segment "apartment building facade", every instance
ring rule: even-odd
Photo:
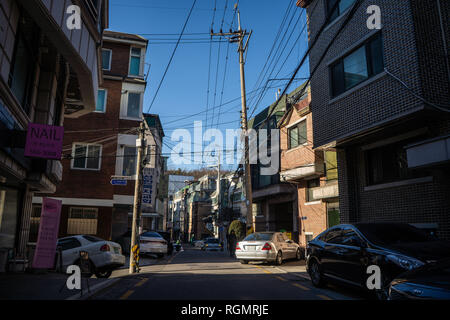
[[[437,0],[430,1],[411,0],[407,1],[303,0],[297,4],[307,9],[310,43],[316,38],[323,24],[327,24],[310,54],[310,70],[318,69],[311,79],[312,111],[314,146],[317,150],[337,149],[340,217],[341,222],[376,221],[410,223],[422,228],[434,231],[444,239],[450,239],[450,170],[449,161],[450,107],[449,26],[450,2]],[[380,9],[381,29],[369,29],[367,21],[371,15],[367,13],[368,7],[374,5]],[[320,59],[328,45],[331,46],[321,62]]]
[[[32,212],[32,197],[37,192],[53,193],[62,179],[62,165],[60,159],[43,155],[39,157],[25,157],[25,149],[27,130],[31,124],[56,127],[62,127],[66,119],[78,123],[81,116],[94,110],[98,86],[102,83],[100,46],[103,31],[108,25],[108,1],[77,1],[5,0],[0,2],[0,209],[0,273],[7,269],[9,261],[14,260],[19,270],[29,266],[28,245]],[[80,9],[75,18],[79,22],[74,28],[69,21],[75,12],[71,9],[75,5]],[[54,137],[60,140],[61,136]]]
[[[255,231],[279,231],[288,232],[295,240],[298,236],[298,223],[297,219],[298,213],[297,196],[296,194],[297,190],[295,186],[280,179],[279,165],[275,174],[266,174],[263,170],[269,166],[275,166],[280,164],[281,160],[280,149],[270,149],[276,142],[280,147],[280,136],[272,136],[271,132],[278,129],[278,123],[285,115],[287,110],[289,97],[297,91],[295,89],[291,94],[282,96],[278,104],[276,102],[262,111],[249,121],[249,128],[254,129],[258,135],[258,154],[261,147],[266,146],[276,163],[264,166],[258,158],[257,163],[251,165],[253,209],[253,218],[255,222]],[[259,134],[267,129],[267,135]],[[276,155],[271,153],[276,151]]]
[[[144,123],[145,139],[147,146],[145,163],[144,188],[147,200],[143,202],[141,227],[148,229],[156,215],[156,187],[162,168],[161,150],[164,133],[158,116],[143,113],[143,97],[146,87],[144,68],[147,40],[135,35],[109,31],[105,31],[103,36],[102,55],[102,65],[104,81],[98,92],[95,111],[79,118],[79,121],[66,120],[65,127],[63,173],[64,184],[58,187],[52,198],[62,200],[62,213],[59,233],[60,237],[78,234],[88,234],[111,240],[125,233],[131,226],[136,176],[137,149],[136,145],[141,123]],[[42,194],[33,198],[35,212],[39,213],[42,200]]]
[[[281,147],[281,168],[280,175],[281,181],[287,182],[296,187],[297,191],[298,216],[296,217],[298,226],[298,236],[296,240],[303,247],[312,239],[327,228],[339,223],[339,206],[338,193],[336,152],[331,150],[313,150],[313,124],[310,106],[311,102],[311,96],[308,88],[301,97],[288,102],[288,111],[279,123]]]

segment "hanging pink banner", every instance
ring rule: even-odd
[[[54,268],[57,243],[60,220],[62,201],[47,198],[43,198],[40,222],[37,244],[34,256],[32,267],[39,269],[49,269]]]
[[[62,148],[64,131],[63,127],[29,123],[26,141],[25,150],[25,156],[30,157],[34,157],[48,159],[61,159]]]

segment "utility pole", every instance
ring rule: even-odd
[[[138,150],[137,156],[135,188],[134,199],[133,213],[132,232],[131,239],[130,258],[129,273],[131,274],[139,272],[139,237],[138,228],[140,227],[141,213],[142,178],[143,174],[143,159],[145,151],[145,126],[142,120],[140,127],[139,137],[136,143]]]
[[[216,219],[216,221],[218,221],[221,213],[221,177],[220,173],[221,163],[221,153],[219,149],[218,161],[217,170],[218,170],[217,175],[218,173],[217,180],[217,195],[218,207],[218,211]],[[216,224],[215,229],[216,227],[215,234],[216,232],[215,236],[219,238],[220,236],[217,223]]]
[[[219,32],[221,33],[214,33],[211,29],[211,36],[218,36],[229,37],[229,41],[238,43],[238,47],[240,71],[241,91],[242,110],[241,113],[241,127],[244,134],[244,144],[245,166],[245,177],[244,181],[245,187],[247,214],[247,227],[251,226],[255,232],[255,222],[253,216],[251,175],[249,151],[249,143],[247,117],[246,86],[245,88],[245,63],[244,54],[248,47],[248,43],[253,31],[249,33],[245,30],[242,30],[241,26],[240,13],[236,4],[234,9],[237,11],[238,23],[238,31],[231,31],[227,33]]]

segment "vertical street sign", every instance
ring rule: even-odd
[[[142,204],[147,206],[151,206],[153,203],[153,173],[153,169],[151,168],[144,168],[143,173],[143,183],[142,200]]]
[[[32,268],[49,269],[54,267],[58,233],[59,229],[62,201],[48,198],[43,198],[42,209],[37,244],[32,265]]]

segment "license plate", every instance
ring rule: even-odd
[[[115,247],[114,248],[114,252],[117,254],[119,254],[119,248]]]
[[[246,250],[251,251],[256,251],[256,246],[246,246]]]

